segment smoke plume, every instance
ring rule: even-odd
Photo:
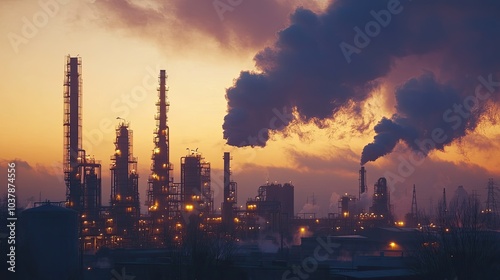
[[[490,90],[500,65],[500,2],[491,0],[460,0],[451,2],[442,0],[398,1],[393,0],[336,0],[321,14],[302,8],[297,9],[290,17],[291,25],[279,32],[275,44],[261,51],[255,57],[256,71],[243,71],[226,93],[228,108],[223,124],[224,136],[228,144],[236,146],[264,146],[273,132],[284,132],[291,122],[314,122],[321,128],[326,119],[334,119],[340,111],[349,113],[353,119],[360,118],[362,104],[390,73],[397,61],[413,56],[428,60],[429,67],[437,73],[427,72],[418,77],[408,77],[408,81],[396,88],[396,113],[390,118],[383,118],[375,127],[376,135],[374,141],[365,147],[361,160],[362,164],[391,152],[398,142],[403,141],[412,149],[422,151],[424,155],[434,149],[441,149],[475,128],[486,110],[486,101],[467,105],[474,108],[465,118],[455,111],[454,104],[463,104],[466,97],[474,94],[479,75],[488,81]],[[423,141],[435,138],[439,140],[431,144]],[[499,97],[492,94],[489,100],[497,101]],[[440,59],[428,59],[431,55]],[[442,116],[451,109],[446,118]]]
[[[397,113],[393,115],[391,119],[384,118],[374,127],[376,134],[373,142],[365,146],[362,155],[361,164],[375,160],[379,157],[391,152],[398,142],[402,141],[414,151],[419,151],[426,155],[430,150],[435,149],[441,150],[455,139],[465,136],[467,132],[473,130],[477,125],[478,117],[482,111],[478,109],[469,111],[459,105],[463,103],[460,92],[451,86],[438,83],[432,74],[428,73],[419,77],[411,79],[396,90],[396,107]],[[463,117],[459,111],[460,107],[463,112]],[[453,111],[456,107],[457,113]]]

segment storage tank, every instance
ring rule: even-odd
[[[77,211],[47,203],[44,205],[26,210],[21,213],[19,220],[19,242],[20,258],[19,271],[23,275],[22,279],[28,279],[49,280],[58,279],[63,280],[74,279],[78,279],[79,268],[78,247],[78,215]]]

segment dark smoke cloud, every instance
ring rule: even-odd
[[[276,111],[297,112],[298,118],[296,122],[312,122],[321,125],[324,120],[334,118],[339,111],[348,108],[353,118],[359,118],[362,112],[361,105],[390,73],[397,61],[411,56],[436,57],[440,60],[428,60],[429,65],[438,66],[440,72],[436,76],[428,74],[412,79],[398,89],[398,112],[390,119],[383,119],[375,128],[377,135],[374,143],[367,146],[363,161],[374,160],[379,156],[389,153],[398,141],[402,140],[415,150],[414,140],[420,137],[427,137],[432,129],[441,127],[442,114],[456,102],[462,103],[463,97],[474,92],[478,76],[499,73],[500,60],[500,2],[491,0],[460,0],[452,2],[441,0],[400,1],[402,12],[392,15],[389,23],[363,47],[346,59],[339,46],[342,42],[355,46],[355,26],[363,30],[366,24],[375,20],[371,12],[387,10],[388,4],[399,1],[359,0],[339,0],[331,3],[324,13],[316,13],[299,7],[290,17],[291,25],[280,32],[274,45],[263,50],[255,56],[256,72],[243,71],[233,85],[227,91],[228,111],[223,124],[224,136],[228,144],[236,146],[265,146],[272,132],[284,132],[291,121],[291,117],[276,125]],[[449,125],[442,127],[447,133],[448,139],[435,147],[439,149],[475,128],[483,108],[466,120],[461,128],[451,131]]]
[[[467,115],[463,115],[454,112],[453,104],[463,104],[460,92],[448,85],[439,84],[431,73],[427,73],[417,78],[413,78],[396,90],[397,112],[391,119],[384,118],[374,127],[376,134],[373,143],[366,145],[362,153],[361,164],[374,160],[391,152],[399,141],[404,141],[413,151],[420,151],[426,155],[432,149],[442,150],[455,139],[465,136],[467,131],[471,131],[476,127],[481,110],[477,109],[470,112],[461,107]]]

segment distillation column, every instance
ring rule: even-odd
[[[63,87],[64,109],[63,125],[64,129],[63,166],[67,197],[66,202],[66,206],[79,212],[80,222],[80,234],[84,250],[96,248],[97,241],[100,235],[99,223],[101,207],[101,164],[92,157],[86,154],[85,150],[82,149],[82,93],[81,60],[79,57],[72,57],[68,56],[66,62],[65,75]]]
[[[153,242],[159,246],[166,246],[165,242],[170,240],[171,235],[170,230],[175,219],[178,215],[177,210],[179,191],[177,186],[171,181],[170,174],[173,169],[169,159],[169,128],[167,124],[167,116],[169,105],[167,101],[166,72],[160,69],[158,95],[159,99],[156,104],[157,108],[157,113],[155,117],[156,123],[156,128],[154,132],[154,146],[152,158],[151,174],[148,181],[148,197],[147,201],[148,211],[151,218],[150,234]]]
[[[140,208],[138,188],[137,159],[133,157],[132,148],[132,132],[129,128],[128,124],[122,121],[116,130],[115,152],[111,159],[113,162],[110,168],[111,172],[111,216],[113,228],[114,243],[122,247],[132,247],[138,245],[138,220],[140,216]]]
[[[81,102],[82,98],[81,93],[81,59],[77,57],[68,57],[65,70],[64,89],[64,119],[63,123],[64,129],[64,146],[63,157],[65,181],[67,189],[67,207],[79,211],[83,211],[83,187],[81,184],[81,174],[79,172],[79,152],[82,148],[81,131],[82,127],[81,114]]]

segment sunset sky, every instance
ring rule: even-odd
[[[417,50],[389,55],[388,72],[375,77],[376,84],[364,95],[358,93],[357,79],[345,78],[338,83],[356,88],[346,102],[325,111],[319,105],[343,101],[338,95],[322,102],[322,73],[310,80],[306,72],[323,73],[312,64],[286,64],[279,57],[294,57],[296,49],[287,49],[287,32],[278,33],[294,23],[308,25],[306,9],[317,15],[333,14],[331,18],[340,20],[334,11],[339,8],[325,0],[243,0],[239,1],[185,0],[142,1],[96,0],[1,0],[0,5],[0,62],[0,96],[0,154],[1,178],[6,178],[6,164],[14,159],[17,163],[17,192],[21,207],[32,197],[60,201],[65,199],[62,165],[63,139],[63,83],[66,55],[82,57],[83,99],[83,148],[103,164],[103,204],[108,204],[110,189],[110,157],[114,151],[116,117],[127,119],[133,132],[133,153],[138,158],[141,202],[145,198],[153,145],[153,138],[157,80],[160,68],[167,71],[171,160],[174,166],[174,180],[179,183],[180,157],[186,155],[186,148],[199,150],[211,165],[217,206],[222,198],[220,181],[223,151],[232,152],[233,180],[238,182],[238,205],[257,194],[257,188],[268,180],[283,183],[290,181],[295,185],[295,211],[315,211],[321,216],[337,211],[337,198],[344,193],[357,194],[358,174],[363,148],[374,140],[376,126],[384,116],[397,124],[420,125],[424,118],[413,121],[416,113],[401,104],[405,93],[426,82],[437,80],[454,88],[464,72],[473,85],[479,83],[476,77],[500,74],[500,62],[494,56],[483,69],[472,62],[457,62],[466,50],[447,48],[464,40],[479,40],[474,34],[450,35],[450,41],[427,45]],[[476,191],[482,201],[486,201],[486,185],[489,177],[500,181],[500,125],[498,121],[498,89],[484,103],[474,120],[464,119],[470,126],[440,150],[432,150],[419,164],[402,167],[408,159],[416,158],[403,135],[391,153],[367,163],[369,195],[373,194],[373,183],[381,176],[391,177],[392,203],[400,217],[409,210],[412,186],[416,183],[419,206],[426,208],[437,204],[444,186],[452,193],[461,184],[468,192]],[[293,107],[295,119],[282,130],[270,132],[270,139],[253,147],[237,147],[226,144],[222,125],[228,112],[227,89],[233,87],[243,71],[262,73],[269,81],[293,67],[299,68],[278,85],[289,88],[282,93],[268,93],[264,100],[257,99],[265,93],[249,92],[243,82],[233,90],[245,101],[234,106],[253,116],[228,132],[245,131],[255,124],[256,131],[270,125],[264,115],[284,108],[280,104]],[[399,42],[390,42],[383,29],[357,58],[370,58],[371,53],[383,53]],[[343,61],[335,66],[336,71],[355,76],[357,67],[375,70],[373,63]],[[392,17],[411,18],[419,13],[404,5],[401,13]],[[352,43],[355,23],[367,23],[353,20],[344,37]],[[461,93],[450,99],[462,104],[470,94]],[[420,112],[439,118],[447,111],[437,106],[439,112]],[[339,47],[331,48],[333,62],[342,53]],[[317,205],[304,205],[314,192]],[[456,10],[448,22],[460,19],[460,9]],[[492,48],[499,52],[497,39],[491,39]],[[371,17],[369,9],[358,11],[365,17]],[[443,86],[438,91],[448,95],[448,88]],[[409,101],[411,106],[419,106],[418,101]],[[290,17],[299,6],[305,8]],[[407,118],[392,117],[396,113]],[[482,62],[485,58],[470,58]],[[452,103],[442,108],[454,108]],[[443,25],[444,34],[449,26]],[[428,103],[433,106],[432,95]],[[270,109],[262,113],[259,108]]]

